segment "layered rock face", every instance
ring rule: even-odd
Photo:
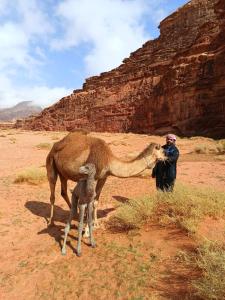
[[[24,128],[36,130],[71,130],[79,128],[83,128],[94,131],[129,132],[156,134],[163,134],[169,132],[174,132],[180,135],[203,135],[215,137],[225,137],[225,80],[224,5],[224,0],[192,0],[160,23],[160,35],[157,39],[147,42],[139,49],[131,54],[118,68],[87,79],[81,90],[76,90],[70,95],[63,98],[54,105],[44,110],[41,114],[34,118],[27,119],[21,124]]]

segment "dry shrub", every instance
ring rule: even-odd
[[[176,257],[181,261],[188,267],[194,268],[198,273],[198,277],[190,282],[194,289],[191,294],[189,299],[196,299],[197,295],[197,299],[208,300],[220,300],[225,299],[225,245],[222,244],[215,241],[212,241],[205,239],[195,251],[196,252],[179,251]]]
[[[194,152],[198,154],[205,154],[209,153],[209,149],[208,145],[202,144],[197,145],[194,149]]]
[[[219,243],[210,241],[205,241],[198,249],[197,254],[195,260],[197,266],[202,271],[202,275],[199,279],[194,281],[193,285],[197,292],[197,295],[203,299],[208,300],[219,299],[217,300],[225,299],[225,247]]]
[[[8,139],[12,142],[10,143],[15,143],[16,142],[16,138],[12,137]]]
[[[116,231],[127,231],[138,228],[142,225],[148,221],[152,214],[156,203],[152,197],[152,200],[149,196],[144,198],[136,199],[132,199],[125,203],[121,204],[119,208],[117,210],[116,214],[111,217],[108,222],[108,227]]]
[[[34,167],[22,171],[16,175],[16,177],[14,181],[14,183],[25,183],[37,185],[45,181],[46,179],[46,170],[43,168],[34,168]]]
[[[118,146],[122,146],[120,145],[124,146],[128,146],[130,145],[126,142],[124,141],[114,140],[116,141],[112,141],[107,144],[109,145]]]
[[[225,154],[225,139],[221,140],[220,140],[217,145],[217,150],[218,154]]]
[[[111,229],[118,231],[127,231],[133,229],[138,228],[149,220],[154,215],[159,215],[159,223],[162,225],[167,225],[170,223],[174,223],[181,228],[184,229],[190,233],[195,233],[199,223],[204,217],[209,216],[217,218],[225,217],[225,193],[207,188],[200,188],[184,185],[177,183],[173,192],[158,192],[148,197],[130,200],[120,205],[115,214],[109,220],[108,224]]]
[[[167,193],[159,192],[157,201],[159,205],[163,206],[163,214],[168,216],[171,220],[171,222],[175,222],[178,226],[186,230],[191,233],[195,233],[197,229],[199,223],[205,216],[218,217],[225,217],[225,193],[208,188],[200,188],[189,186],[183,185],[178,183],[175,188],[174,193]]]
[[[197,145],[194,149],[194,152],[198,154],[225,154],[225,139],[223,139],[210,145],[208,144],[201,144]]]
[[[52,146],[52,144],[51,143],[41,143],[35,146],[39,149],[48,150],[50,150]]]
[[[55,135],[50,138],[53,140],[60,140],[62,138],[59,136]]]

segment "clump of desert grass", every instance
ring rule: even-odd
[[[223,139],[216,141],[212,140],[213,142],[214,143],[206,144],[204,143],[196,145],[194,149],[194,152],[198,154],[216,154],[218,155],[225,154],[225,139]]]
[[[55,140],[60,140],[61,138],[61,137],[57,135],[54,135],[50,137],[52,138],[50,139]]]
[[[206,241],[198,248],[198,252],[196,258],[196,264],[198,268],[202,271],[202,275],[199,279],[194,281],[193,285],[196,290],[196,294],[202,298],[207,300],[221,299],[225,299],[225,246],[216,242]]]
[[[41,143],[35,146],[39,149],[48,150],[50,150],[52,146],[52,145],[53,144],[49,143],[45,142],[47,143]]]
[[[136,199],[132,199],[120,205],[116,212],[116,214],[111,217],[108,222],[108,227],[111,229],[119,232],[124,231],[128,231],[130,230],[139,228],[148,221],[151,217],[153,213],[156,203],[154,198],[147,197],[143,197],[143,198]]]
[[[225,139],[221,139],[223,140],[219,140],[217,144],[217,150],[218,154],[225,154]]]
[[[217,144],[216,143],[212,145],[205,144],[201,144],[197,145],[194,149],[194,152],[198,154],[219,154],[217,147]]]
[[[197,248],[194,252],[181,252],[178,257],[182,260],[184,264],[193,268],[199,272],[198,277],[190,282],[194,289],[192,293],[193,296],[197,296],[201,299],[208,300],[218,300],[225,299],[225,245],[216,241],[212,241],[205,239]]]
[[[152,218],[156,219],[163,226],[170,224],[175,224],[175,225],[191,234],[196,233],[199,223],[207,216],[217,218],[221,218],[225,216],[225,193],[217,191],[213,189],[205,188],[199,188],[187,185],[177,183],[175,188],[172,193],[157,192],[149,196],[137,199],[132,199],[122,204],[117,208],[116,213],[109,219],[108,226],[116,231],[128,231],[134,229],[139,228],[146,223]]]
[[[196,233],[199,223],[207,216],[215,218],[223,218],[225,215],[225,193],[216,190],[211,188],[205,187],[197,187],[180,184],[177,184],[173,192],[171,193],[167,193],[159,192],[157,196],[158,207],[161,207],[161,214],[159,217],[161,222],[163,223],[165,219],[173,223],[177,224],[177,226],[185,230],[190,233]]]
[[[26,183],[36,185],[38,185],[46,181],[46,171],[44,168],[40,168],[33,167],[23,170],[17,174],[15,179],[14,182],[15,183]]]

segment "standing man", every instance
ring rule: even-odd
[[[161,148],[164,148],[165,155],[167,156],[167,160],[165,161],[158,161],[152,172],[152,178],[156,178],[156,188],[159,190],[166,192],[172,192],[173,190],[176,177],[177,166],[177,162],[179,155],[179,151],[175,144],[176,142],[176,136],[172,134],[168,134],[166,137],[166,144]]]

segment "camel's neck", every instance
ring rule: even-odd
[[[144,158],[137,159],[129,162],[118,160],[120,159],[114,158],[113,158],[110,163],[109,171],[111,175],[113,175],[117,177],[129,177],[137,175],[143,171],[147,168],[148,168],[150,164],[154,164],[154,160],[152,158],[151,162],[149,158],[148,157],[148,161]]]
[[[92,174],[88,176],[86,183],[86,190],[87,194],[93,194],[95,190],[95,178],[94,180],[95,174],[92,175]]]

